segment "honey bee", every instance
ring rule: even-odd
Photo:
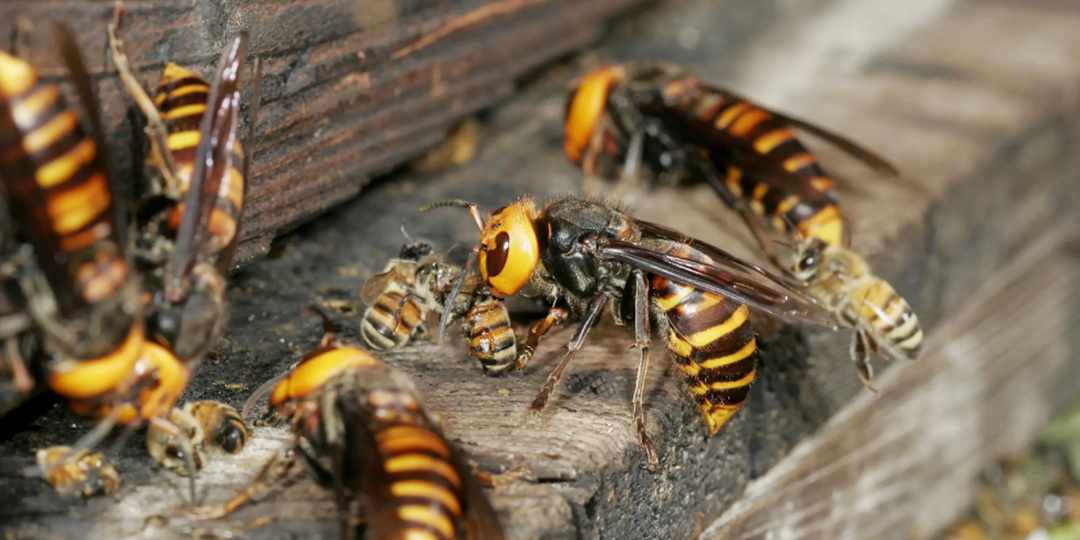
[[[377,352],[404,345],[417,334],[428,332],[435,324],[433,317],[443,312],[439,326],[440,334],[453,319],[460,318],[470,352],[479,362],[485,373],[494,374],[504,372],[517,358],[517,342],[505,304],[488,293],[474,273],[460,287],[464,294],[453,294],[454,302],[446,303],[454,289],[453,277],[459,274],[460,267],[447,263],[428,243],[418,242],[404,245],[398,258],[390,261],[383,272],[370,278],[361,290],[361,299],[370,307],[365,311],[361,324],[361,335],[366,345]]]
[[[244,448],[249,435],[247,425],[236,409],[226,404],[215,401],[203,400],[205,401],[190,401],[184,404],[183,410],[194,418],[203,429],[206,444],[216,449],[229,454],[237,454]]]
[[[191,474],[188,469],[186,452],[191,452],[196,474],[202,468],[203,462],[199,449],[206,448],[230,454],[235,454],[241,451],[248,437],[248,429],[240,414],[232,407],[219,401],[189,401],[181,408],[174,408],[171,412],[169,421],[180,429],[180,434],[169,433],[153,425],[147,430],[147,448],[152,457],[165,468],[186,477]]]
[[[882,158],[846,138],[808,122],[767,109],[725,89],[710,86],[677,67],[664,63],[644,62],[598,68],[572,84],[567,102],[565,151],[571,160],[582,165],[590,179],[602,154],[625,162],[624,171],[643,161],[664,183],[692,180],[709,182],[727,206],[740,213],[771,262],[802,279],[821,279],[815,270],[801,272],[779,261],[761,222],[796,239],[818,239],[838,264],[827,282],[807,281],[807,293],[821,303],[832,306],[842,282],[873,280],[886,295],[856,295],[864,305],[850,308],[847,315],[836,314],[839,322],[856,330],[851,354],[864,385],[871,387],[872,369],[864,351],[883,349],[887,358],[918,358],[922,335],[915,314],[890,285],[873,275],[863,260],[846,248],[851,234],[838,205],[834,181],[791,129],[800,128],[832,144],[881,173],[896,176],[897,169]],[[888,325],[902,322],[913,330],[896,334]],[[844,260],[850,261],[853,275],[843,276]],[[820,252],[808,243],[804,248]]]
[[[170,412],[169,422],[178,429],[170,432],[152,424],[147,431],[146,444],[148,452],[154,460],[168,470],[182,476],[194,477],[203,467],[203,461],[198,449],[203,445],[205,438],[204,429],[200,422],[184,409],[174,407]]]
[[[19,349],[10,344],[29,334],[38,342],[47,386],[66,399],[74,412],[101,419],[98,425],[75,444],[67,457],[48,459],[45,478],[52,478],[57,470],[68,467],[80,452],[94,447],[117,423],[132,425],[147,421],[176,432],[166,416],[187,383],[189,371],[169,350],[145,339],[138,279],[131,266],[117,215],[111,177],[99,153],[103,138],[95,96],[76,41],[67,27],[57,22],[54,26],[56,42],[92,127],[92,135],[85,134],[75,112],[67,107],[57,87],[40,81],[32,65],[0,51],[0,184],[7,211],[31,249],[19,250],[2,262],[3,279],[15,283],[32,328],[0,336],[5,345],[5,363],[11,367]]]
[[[868,351],[873,351],[890,360],[914,360],[918,358],[923,340],[923,333],[916,315],[906,301],[884,280],[871,273],[869,266],[862,258],[843,246],[829,245],[819,238],[813,237],[799,242],[793,257],[794,276],[806,283],[808,293],[833,312],[837,320],[855,331],[850,350],[851,356],[857,367],[860,379],[866,387],[872,387],[873,369],[868,357]]]
[[[756,336],[750,324],[748,305],[796,320],[832,327],[831,317],[781,279],[718,248],[653,223],[638,220],[613,203],[572,196],[554,199],[538,210],[532,198],[526,196],[492,213],[485,224],[476,205],[460,200],[441,201],[420,209],[424,211],[441,206],[467,206],[480,231],[480,242],[475,249],[482,279],[494,297],[503,298],[519,293],[544,297],[553,305],[546,318],[533,326],[517,363],[523,368],[544,332],[571,314],[581,319],[566,353],[530,406],[535,412],[543,409],[570,362],[605,308],[618,324],[633,327],[640,359],[632,405],[637,432],[650,469],[660,464],[645,425],[643,399],[653,321],[658,326],[704,416],[712,435],[731,418],[745,399],[754,376],[757,357]],[[556,301],[565,302],[570,312],[556,305]]]
[[[46,479],[62,497],[74,496],[91,497],[111,494],[118,489],[121,481],[118,473],[113,464],[107,460],[102,453],[89,453],[86,449],[73,452],[70,446],[54,446],[38,450],[36,456],[40,470],[48,471]]]
[[[256,400],[269,392],[269,414],[289,422],[295,441],[288,448],[294,451],[319,483],[338,492],[341,538],[354,538],[354,525],[349,513],[354,501],[362,505],[364,518],[374,538],[504,539],[502,527],[460,452],[445,437],[438,421],[426,411],[414,386],[407,376],[368,352],[337,342],[331,320],[322,312],[312,307],[325,322],[322,342],[287,373],[268,382],[251,396],[244,408],[245,414]],[[266,475],[279,460],[275,455],[250,486],[225,503],[202,511],[203,517],[221,517],[235,510],[266,485]]]

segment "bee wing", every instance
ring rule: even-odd
[[[378,299],[386,290],[391,283],[398,280],[407,281],[408,275],[402,271],[400,263],[392,263],[388,270],[370,277],[363,285],[360,292],[360,298],[363,303],[368,306],[374,305]]]
[[[242,31],[227,47],[211,86],[207,108],[200,125],[200,141],[195,154],[195,163],[191,186],[185,197],[184,204],[185,209],[177,234],[174,253],[169,265],[169,273],[165,282],[166,297],[174,300],[182,297],[186,292],[191,273],[197,261],[203,254],[203,244],[210,215],[216,203],[221,182],[231,165],[231,158],[236,137],[240,96],[240,79],[246,55],[247,33]]]
[[[899,170],[887,160],[876,153],[841,135],[802,119],[784,114],[758,105],[753,101],[729,90],[713,86],[705,86],[704,88],[732,98],[745,101],[768,111],[779,119],[816,137],[833,145],[878,172],[892,176],[899,176]]]
[[[799,286],[790,281],[773,275],[754,265],[700,241],[684,242],[708,254],[714,260],[714,264],[705,263],[657,251],[627,242],[600,238],[595,248],[596,254],[601,257],[619,261],[680,283],[729,298],[741,303],[785,318],[832,329],[836,328],[832,315],[802,293]]]

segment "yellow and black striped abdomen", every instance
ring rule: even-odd
[[[416,331],[422,320],[424,313],[417,299],[407,293],[402,287],[395,284],[389,287],[364,314],[361,324],[361,335],[365,343],[374,350],[386,350],[406,344]]]
[[[724,184],[735,196],[743,199],[754,212],[770,221],[777,230],[788,232],[793,224],[804,237],[818,237],[830,245],[842,244],[843,225],[834,195],[835,184],[820,165],[816,156],[800,142],[786,122],[769,111],[735,96],[721,91],[702,92],[689,106],[691,112],[687,115],[702,139],[719,171],[725,174]],[[778,180],[782,176],[795,179],[797,184]],[[769,173],[769,167],[775,167],[773,175]]]
[[[183,196],[190,188],[195,165],[195,153],[201,139],[200,127],[202,118],[207,109],[210,87],[209,83],[196,73],[170,62],[166,66],[154,100],[160,112],[168,134],[166,143],[176,165],[179,195]],[[238,227],[237,220],[242,209],[245,178],[239,168],[243,162],[243,151],[238,141],[234,141],[230,166],[221,182],[216,203],[211,215],[207,230],[221,248],[228,245],[235,235]],[[170,218],[170,228],[178,229],[183,211],[183,204],[179,202]]]
[[[402,391],[380,390],[367,395],[375,417],[394,418],[390,422],[379,427],[374,434],[382,469],[388,482],[389,500],[379,501],[380,513],[391,525],[384,531],[376,531],[378,538],[420,540],[444,540],[456,538],[465,507],[463,480],[453,462],[449,444],[429,423],[421,412],[414,397]]]
[[[917,317],[906,300],[896,293],[892,286],[883,280],[875,278],[864,278],[863,283],[854,290],[840,314],[850,326],[864,329],[876,341],[882,352],[891,358],[914,360],[920,355],[923,338],[923,334]]]
[[[39,83],[32,66],[0,51],[0,176],[14,222],[22,226],[34,246],[39,263],[57,299],[61,313],[65,315],[113,296],[127,280],[128,269],[120,246],[111,191],[95,142],[83,132],[76,113],[67,107],[56,86]]]
[[[755,335],[749,320],[749,311],[747,307],[714,294],[673,282],[665,278],[653,276],[651,280],[652,299],[666,315],[668,326],[667,346],[674,353],[676,364],[687,377],[687,383],[705,418],[711,434],[715,434],[735,413],[745,400],[755,376],[757,353]]]
[[[465,326],[469,341],[470,352],[479,360],[485,372],[494,373],[502,372],[510,366],[517,358],[516,340],[508,313],[503,302],[488,295],[474,302],[465,315]]]

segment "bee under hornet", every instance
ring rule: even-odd
[[[833,178],[822,168],[816,156],[797,139],[792,128],[799,128],[829,142],[882,174],[897,176],[897,170],[884,159],[844,137],[810,123],[765,108],[727,90],[708,85],[676,66],[655,62],[642,62],[598,68],[572,84],[568,99],[565,151],[574,162],[581,163],[589,178],[601,153],[625,162],[624,171],[636,171],[640,161],[665,181],[695,180],[708,182],[728,206],[739,213],[769,258],[779,267],[807,282],[807,293],[835,312],[838,321],[856,330],[851,353],[861,379],[869,388],[873,373],[865,350],[882,350],[887,358],[917,358],[921,342],[917,319],[907,303],[886,283],[872,274],[865,262],[847,248],[851,229],[839,208]],[[821,251],[825,245],[834,269],[821,274],[815,267],[803,272],[780,263],[760,222],[798,240],[809,239],[802,252]],[[884,293],[866,294],[852,290],[838,304],[840,291],[869,280]],[[858,274],[845,275],[845,266]]]
[[[493,297],[474,274],[463,286],[463,294],[453,294],[454,302],[447,304],[453,289],[453,277],[459,274],[461,268],[449,263],[426,242],[417,242],[404,245],[397,259],[391,260],[382,273],[373,276],[364,284],[360,295],[363,302],[370,306],[364,313],[361,325],[361,334],[365,344],[374,350],[381,351],[404,345],[417,334],[429,332],[437,325],[430,319],[440,312],[446,311],[439,326],[441,332],[452,318],[460,317],[470,352],[479,362],[485,373],[496,374],[505,371],[517,358],[517,342],[508,312],[502,301]]]
[[[363,520],[377,539],[503,539],[503,528],[460,452],[444,436],[439,422],[424,409],[418,393],[407,376],[366,351],[339,343],[329,317],[313,306],[325,324],[321,345],[310,352],[286,374],[271,380],[255,391],[243,408],[244,417],[256,401],[269,392],[269,414],[290,423],[295,442],[273,457],[249,486],[224,504],[197,509],[198,518],[221,518],[264,490],[273,476],[282,476],[289,471],[297,453],[320,485],[334,488],[340,514],[341,538],[354,538],[354,503],[363,507]],[[284,453],[293,456],[282,461]]]
[[[207,448],[229,454],[239,453],[245,445],[249,435],[247,426],[236,409],[226,404],[215,401],[188,401],[180,408],[173,408],[170,415],[170,421],[182,431],[179,435],[174,435],[154,426],[149,427],[146,438],[148,451],[154,459],[167,469],[186,476],[191,474],[186,465],[185,444],[190,445],[196,473],[202,468],[202,458],[198,449]]]
[[[2,278],[16,283],[37,340],[48,387],[66,399],[74,412],[101,419],[95,428],[70,448],[67,456],[48,460],[45,476],[51,481],[85,451],[94,447],[118,423],[134,426],[146,420],[174,433],[180,431],[167,420],[168,412],[188,382],[189,370],[167,349],[145,339],[138,277],[132,272],[120,218],[116,210],[114,182],[100,154],[103,137],[93,88],[74,37],[65,25],[53,23],[55,40],[92,128],[92,136],[85,135],[75,112],[67,107],[57,86],[40,82],[32,65],[0,51],[0,185],[12,222],[18,225],[29,246],[0,263]],[[5,346],[5,361],[9,366],[20,349]],[[0,340],[9,343],[18,336],[2,335]]]
[[[571,314],[581,319],[562,360],[548,378],[530,408],[542,411],[572,358],[603,311],[608,308],[618,324],[633,327],[640,358],[632,404],[637,431],[650,468],[657,468],[659,461],[645,425],[643,399],[653,325],[660,330],[708,424],[712,436],[742,405],[755,375],[757,351],[755,334],[750,324],[748,306],[800,321],[833,328],[831,317],[779,278],[718,248],[653,223],[637,220],[613,203],[572,196],[551,200],[538,211],[532,197],[524,196],[517,201],[492,213],[485,224],[476,205],[460,200],[441,201],[424,207],[421,212],[441,206],[467,206],[480,231],[480,242],[475,248],[481,276],[492,295],[502,299],[517,293],[545,297],[555,306],[562,301],[570,308],[552,307],[546,318],[533,325],[517,364],[524,367],[543,334]]]

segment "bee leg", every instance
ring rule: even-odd
[[[521,347],[521,351],[516,359],[515,366],[518,370],[524,372],[542,337],[555,325],[565,321],[568,315],[565,309],[552,307],[544,319],[536,322],[531,325],[525,342]]]
[[[289,451],[292,446],[287,446],[278,450],[267,462],[256,476],[250,481],[246,487],[224,503],[208,506],[194,507],[185,509],[180,512],[181,516],[191,519],[206,520],[220,519],[232,513],[249,500],[258,499],[265,495],[269,485],[282,479],[289,473],[296,461],[296,453]]]
[[[124,43],[119,35],[119,30],[122,25],[125,11],[122,0],[118,0],[115,5],[113,21],[108,25],[108,39],[113,58],[113,63],[116,67],[120,78],[128,92],[145,117],[147,124],[144,130],[151,144],[151,157],[154,163],[160,164],[167,190],[178,192],[179,188],[176,173],[176,165],[166,143],[167,131],[156,106],[133,74],[126,53]]]
[[[649,354],[650,334],[648,296],[644,274],[641,270],[634,270],[632,277],[635,283],[634,313],[635,317],[635,346],[640,350],[640,360],[632,402],[633,408],[633,416],[639,436],[640,444],[647,457],[647,465],[650,470],[658,469],[659,462],[655,448],[647,432],[643,404],[645,384],[650,358]]]
[[[391,332],[396,332],[401,323],[401,311],[410,299],[415,299],[417,303],[423,304],[423,299],[417,295],[411,292],[409,292],[402,297],[395,309],[393,318],[395,322],[394,326],[391,330]]]
[[[0,365],[6,366],[12,374],[11,378],[13,387],[20,393],[26,393],[32,390],[34,386],[34,379],[30,374],[23,357],[19,350],[18,342],[17,338],[12,338],[4,341],[4,352],[0,359]]]
[[[850,355],[852,359],[855,363],[860,380],[866,388],[876,393],[878,391],[872,386],[873,374],[873,367],[869,360],[868,349],[872,347],[867,343],[869,338],[863,330],[857,329],[853,335]]]
[[[188,475],[188,483],[190,503],[193,507],[196,503],[196,494],[195,479],[200,467],[196,463],[196,457],[195,450],[191,442],[183,431],[177,426],[168,420],[158,417],[151,420],[152,425],[156,426],[175,437],[179,444],[182,455]]]
[[[586,312],[567,347],[568,351],[555,370],[551,373],[530,407],[532,411],[539,411],[543,409],[566,369],[573,356],[581,347],[589,330],[593,327],[609,298],[604,292],[594,297],[587,308]]]

